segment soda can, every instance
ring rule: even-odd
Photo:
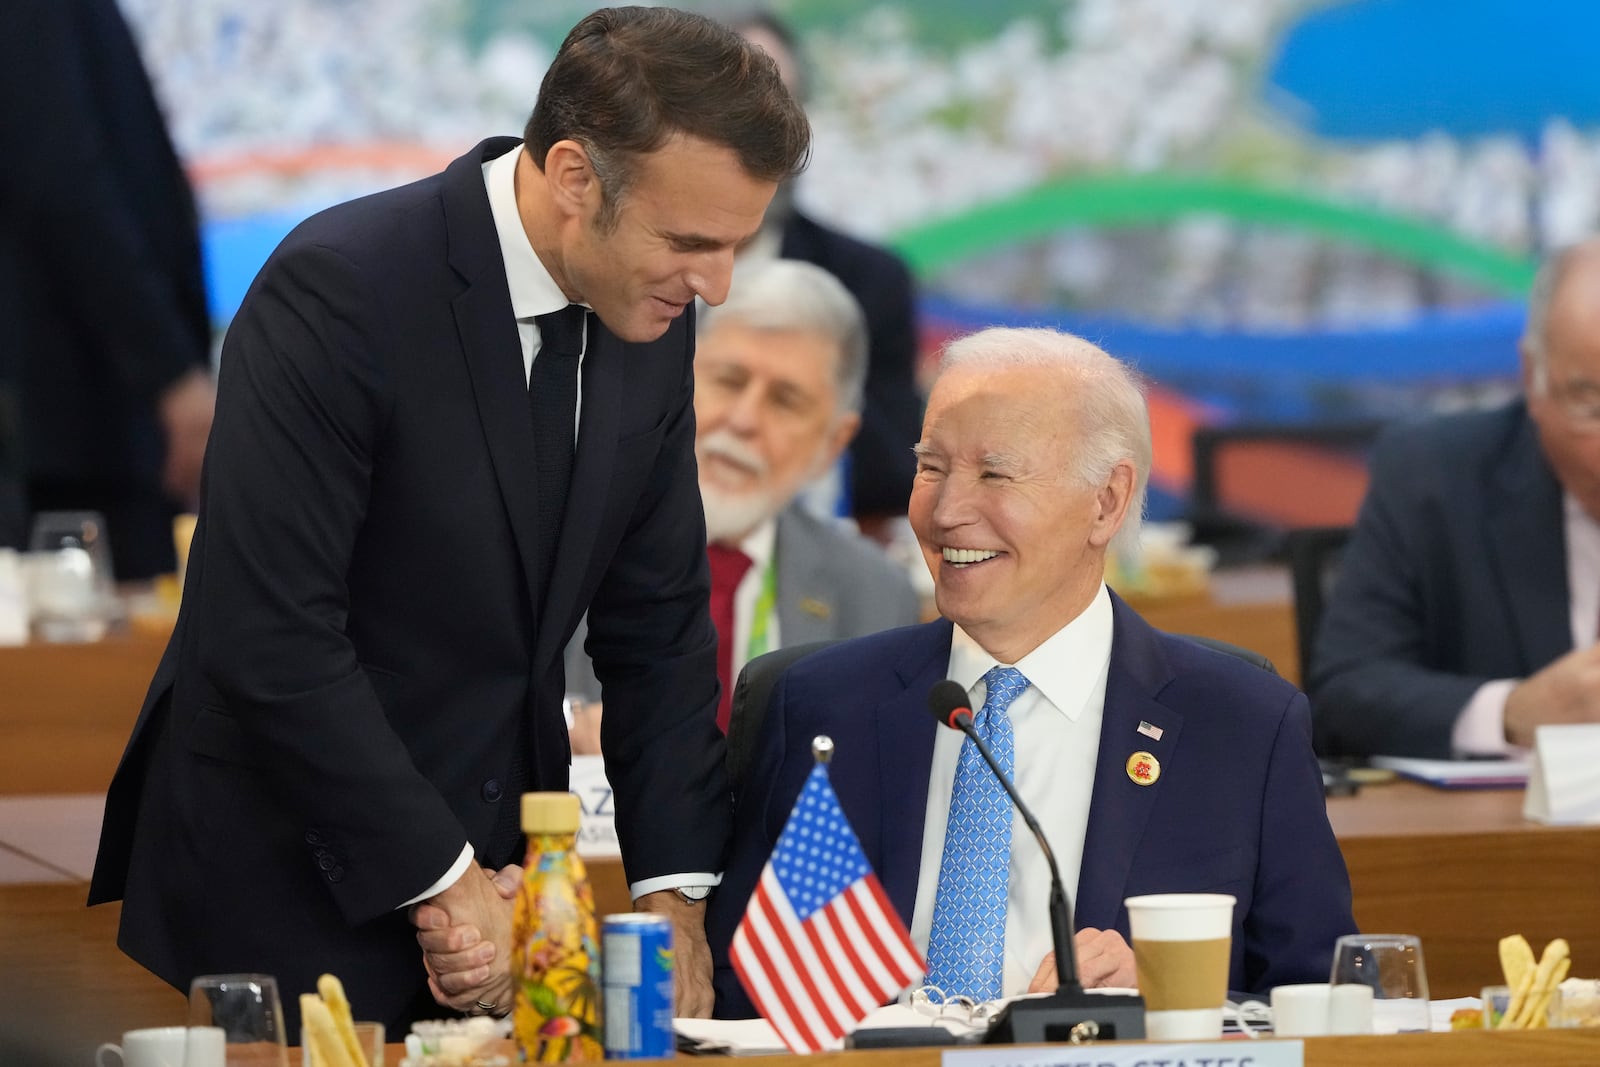
[[[665,917],[652,914],[630,913],[604,916],[602,928],[602,966],[604,1043],[606,1059],[650,1059],[671,1057],[675,1051],[672,1025],[673,999],[673,954],[671,922]]]

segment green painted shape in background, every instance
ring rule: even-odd
[[[957,216],[911,227],[890,239],[918,275],[928,276],[966,259],[1077,226],[1098,227],[1159,223],[1194,214],[1219,214],[1241,221],[1308,231],[1361,246],[1481,284],[1492,291],[1520,299],[1529,290],[1538,264],[1431,224],[1356,205],[1342,204],[1298,193],[1248,185],[1217,178],[1154,174],[1106,176],[1053,182]]]

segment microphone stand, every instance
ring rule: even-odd
[[[984,1044],[1030,1044],[1060,1042],[1079,1044],[1091,1041],[1141,1039],[1145,1037],[1145,1003],[1140,995],[1098,995],[1085,992],[1077,973],[1071,908],[1051,849],[1037,821],[976,730],[970,710],[962,708],[949,716],[948,723],[962,731],[974,744],[1014,804],[1041,849],[1052,875],[1049,908],[1059,989],[1049,995],[1015,1000],[1002,1010],[984,1037]]]

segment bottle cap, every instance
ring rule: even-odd
[[[578,795],[572,793],[542,792],[522,794],[521,822],[523,833],[557,834],[576,833],[579,828],[581,811]]]

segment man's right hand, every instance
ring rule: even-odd
[[[1513,688],[1506,701],[1504,712],[1504,731],[1507,742],[1524,747],[1532,747],[1535,729],[1542,725],[1600,722],[1600,643],[1569,652]]]
[[[510,971],[512,905],[522,868],[513,866],[494,873],[475,867],[469,868],[450,888],[411,908],[411,920],[418,929],[417,937],[429,975],[430,990],[440,1004],[466,1013],[484,1014],[483,1005],[494,1005],[496,1015],[511,1010],[512,982]]]

